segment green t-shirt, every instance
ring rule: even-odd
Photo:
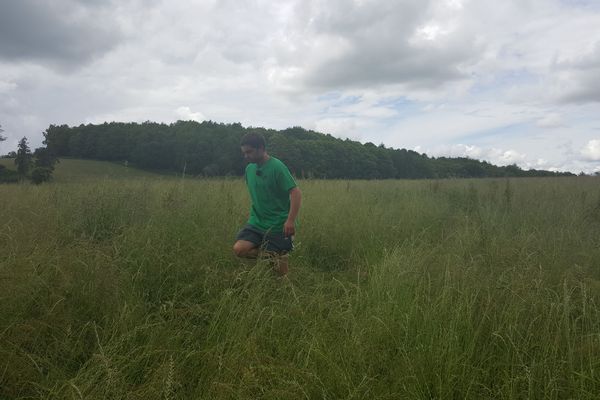
[[[260,166],[254,163],[248,164],[245,171],[245,177],[252,203],[249,222],[248,223],[263,231],[279,232],[283,232],[283,226],[288,216],[290,207],[289,190],[297,186],[295,181],[285,164],[278,159],[271,156],[267,162]]]

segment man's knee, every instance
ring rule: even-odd
[[[237,241],[233,246],[233,251],[236,256],[239,257],[245,258],[251,256],[254,249],[252,246],[253,245],[249,242],[241,241]]]
[[[238,257],[243,257],[243,256],[245,252],[244,247],[239,244],[239,242],[236,242],[233,246],[233,253]]]

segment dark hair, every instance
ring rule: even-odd
[[[242,146],[247,145],[252,147],[258,149],[261,147],[266,149],[266,145],[264,137],[261,134],[252,132],[253,133],[248,133],[242,137],[240,144]]]

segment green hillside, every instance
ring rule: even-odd
[[[62,159],[57,163],[53,178],[53,182],[79,182],[96,179],[147,178],[168,178],[174,176],[173,174],[163,174],[146,171],[119,163],[103,161],[74,159]],[[11,169],[15,169],[14,163],[14,159],[6,159],[0,159],[0,164],[5,166]]]
[[[240,123],[227,124],[211,122],[179,121],[168,125],[148,121],[141,124],[112,122],[97,125],[59,126],[51,125],[43,134],[50,152],[60,157],[121,162],[127,160],[130,164],[146,170],[172,171],[176,173],[185,169],[190,175],[217,176],[242,176],[245,168],[240,152],[240,140],[246,133],[260,133],[265,137],[270,154],[282,160],[295,176],[309,178],[342,179],[401,179],[559,176],[573,174],[534,170],[524,170],[516,165],[496,166],[488,162],[466,158],[432,157],[407,149],[394,149],[368,142],[364,144],[297,127],[280,130],[250,127],[243,127]]]
[[[8,168],[13,169],[14,169],[14,159],[2,158],[0,158],[0,165],[3,165]]]

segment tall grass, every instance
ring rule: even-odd
[[[229,399],[444,399],[597,398],[600,388],[600,188],[594,178],[434,181],[301,181],[304,200],[289,279],[277,280],[269,271],[268,262],[242,263],[230,254],[235,233],[246,219],[249,201],[242,181],[108,180],[71,184],[0,186],[0,398]]]

